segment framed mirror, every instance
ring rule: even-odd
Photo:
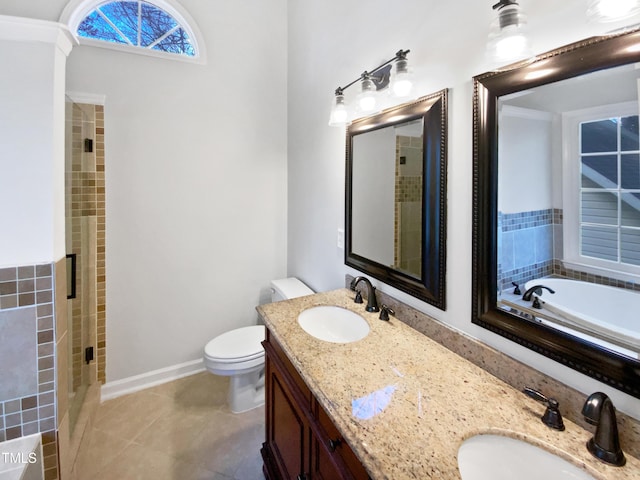
[[[446,199],[447,90],[443,90],[410,103],[386,110],[381,113],[354,121],[347,130],[346,149],[346,227],[345,264],[441,309],[445,310]]]
[[[640,324],[637,320],[640,297],[640,149],[638,93],[640,86],[640,31],[634,31],[587,39],[502,70],[474,77],[474,145],[472,322],[640,399]]]

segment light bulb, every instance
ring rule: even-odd
[[[329,125],[332,126],[345,126],[349,124],[349,111],[345,103],[344,99],[344,95],[340,93],[336,93],[334,103],[330,114]]]
[[[590,0],[589,7],[587,14],[591,20],[602,22],[611,22],[623,19],[639,13],[640,9],[640,2],[637,0]]]
[[[359,99],[359,103],[360,109],[364,112],[369,112],[374,110],[376,105],[376,101],[375,97],[369,94],[364,94],[366,95],[362,95]]]
[[[376,90],[375,86],[372,80],[366,76],[362,80],[362,92],[358,96],[358,104],[361,111],[366,112],[370,112],[374,110],[376,106],[376,98],[375,94]]]
[[[396,61],[395,68],[395,76],[392,87],[394,96],[402,98],[410,95],[413,86],[412,77],[408,67],[408,61],[404,58],[400,58]]]
[[[487,49],[487,54],[490,59],[495,62],[511,62],[525,59],[532,56],[531,48],[526,33],[526,17],[516,2],[511,4],[497,4],[493,7],[498,9],[498,14],[491,25]]]
[[[526,37],[521,33],[515,31],[513,35],[507,35],[501,38],[496,43],[495,48],[496,58],[503,60],[508,60],[516,58],[521,55],[521,52],[526,51],[528,42]]]

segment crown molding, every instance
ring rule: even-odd
[[[29,43],[46,43],[53,44],[68,56],[73,46],[79,44],[76,38],[70,31],[67,26],[59,23],[37,19],[0,15],[0,40],[13,41]]]

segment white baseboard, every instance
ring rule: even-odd
[[[116,398],[121,396],[175,380],[204,371],[205,369],[202,359],[171,366],[111,382],[104,383],[101,388],[101,393],[100,402]]]

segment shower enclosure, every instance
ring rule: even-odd
[[[70,431],[73,432],[89,386],[100,379],[97,354],[99,323],[104,327],[105,298],[104,251],[104,162],[103,127],[97,124],[102,121],[102,106],[74,102],[67,97],[66,106],[65,195],[68,319],[69,355],[68,370]]]

